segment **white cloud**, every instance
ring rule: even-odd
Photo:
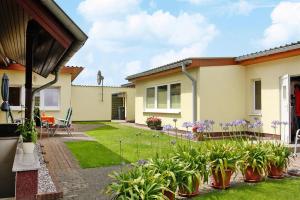
[[[127,76],[140,72],[141,72],[142,68],[141,65],[141,61],[137,60],[129,62],[125,65],[125,70],[124,75]]]
[[[264,36],[262,40],[262,45],[267,48],[280,45],[290,41],[296,40],[300,40],[300,6],[300,2],[280,2],[274,9],[271,14],[271,17],[272,23],[264,32]]]
[[[84,0],[79,4],[78,9],[81,14],[87,19],[91,21],[96,21],[94,20],[107,16],[113,17],[111,16],[118,16],[120,15],[129,13],[137,10],[139,6],[140,0]]]
[[[210,23],[204,16],[199,13],[192,13],[182,12],[178,14],[173,14],[167,11],[157,10],[152,12],[141,9],[141,0],[86,0],[79,4],[78,10],[85,18],[91,22],[91,27],[89,31],[89,39],[83,48],[79,57],[79,61],[85,64],[88,68],[80,75],[76,81],[91,84],[95,84],[94,75],[100,68],[105,76],[105,83],[115,84],[124,82],[124,77],[145,70],[149,67],[159,66],[176,60],[188,57],[203,55],[208,45],[216,36],[218,32],[214,24]],[[87,54],[92,51],[91,55]]]
[[[191,4],[198,5],[212,1],[210,0],[178,0],[180,1],[187,2]]]
[[[95,43],[101,51],[112,52],[119,52],[138,44],[142,42],[155,43],[158,45],[167,45],[180,47],[184,47],[198,43],[206,42],[215,36],[217,31],[215,26],[207,22],[207,20],[200,14],[194,14],[182,13],[177,16],[171,14],[160,10],[150,14],[146,12],[141,12],[137,14],[127,16],[125,20],[99,21],[95,22],[92,27],[89,34],[91,40],[98,41]]]
[[[237,15],[249,15],[256,7],[256,6],[248,1],[244,0],[239,0],[238,2],[234,2],[228,6],[228,10],[230,14]]]

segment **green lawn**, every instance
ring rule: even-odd
[[[256,184],[243,184],[239,186],[223,191],[217,191],[213,192],[203,195],[199,194],[201,195],[193,200],[300,200],[300,178],[291,178],[288,179],[268,181]]]
[[[171,143],[171,141],[176,140],[174,137],[170,137],[157,131],[147,130],[140,129],[118,124],[119,123],[103,123],[105,126],[87,132],[88,135],[95,138],[98,142],[68,142],[66,143],[68,147],[78,160],[82,168],[89,168],[116,165],[123,163],[135,162],[141,159],[149,159],[157,154],[162,155],[166,155],[171,152],[174,147]],[[185,140],[177,139],[176,144],[189,142]]]

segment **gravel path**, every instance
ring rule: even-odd
[[[42,155],[42,150],[39,143],[38,145],[37,143],[36,147],[36,151],[37,150],[41,167],[38,171],[38,193],[47,193],[56,192],[56,188],[54,184],[44,161],[44,159]]]

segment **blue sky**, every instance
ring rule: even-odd
[[[269,0],[163,0],[74,0],[70,1],[62,0],[55,0],[60,6],[90,37],[85,45],[71,60],[68,65],[82,66],[86,68],[73,83],[95,85],[97,71],[101,70],[105,78],[104,85],[119,85],[126,82],[125,77],[132,74],[163,65],[187,57],[199,57],[203,56],[210,57],[237,56],[300,40],[300,0],[281,1]]]

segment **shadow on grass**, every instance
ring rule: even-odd
[[[119,165],[123,163],[129,163],[129,161],[125,159],[118,154],[106,148],[106,147],[95,141],[77,141],[75,142],[67,142],[65,143],[77,160],[78,161],[81,168],[93,168],[107,166]]]

